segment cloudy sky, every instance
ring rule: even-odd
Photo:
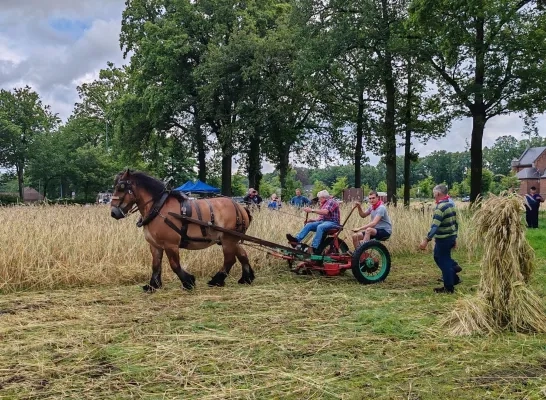
[[[121,15],[124,8],[124,0],[0,0],[1,5],[0,22],[0,88],[9,90],[18,87],[29,85],[39,93],[45,103],[64,120],[71,114],[74,104],[78,99],[76,87],[85,82],[91,81],[98,77],[98,71],[106,66],[107,60],[119,65],[124,63],[119,45],[119,39]],[[456,121],[445,139],[428,142],[426,146],[416,145],[417,150],[424,155],[436,150],[460,151],[465,149],[466,141],[470,140],[471,120]],[[514,135],[519,139],[523,121],[516,115],[495,118],[489,121],[486,127],[484,145],[489,146],[501,135]],[[546,131],[546,119],[542,115],[539,119],[539,131],[543,136]],[[378,163],[378,157],[370,155],[372,164]],[[272,168],[268,164],[267,173]]]

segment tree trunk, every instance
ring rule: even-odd
[[[363,90],[359,90],[358,107],[357,119],[356,128],[356,145],[354,155],[355,178],[354,187],[356,188],[360,188],[362,184],[361,173],[361,168],[363,135],[364,106],[364,95]]]
[[[261,132],[260,128],[255,128],[253,133],[250,138],[249,146],[248,161],[248,173],[249,187],[254,188],[259,192],[259,187],[261,179],[261,169],[260,146],[260,140],[262,136],[260,133]]]
[[[206,159],[206,139],[202,129],[200,119],[196,117],[194,121],[195,138],[196,142],[198,157],[198,179],[202,181],[202,182],[206,182],[207,178]]]
[[[227,196],[231,196],[232,192],[231,190],[232,160],[231,144],[223,144],[222,147],[222,156],[221,165],[222,169],[221,174],[221,191],[222,195]]]
[[[385,64],[385,68],[390,68],[390,71],[384,71],[387,75],[385,82],[386,94],[386,109],[384,126],[385,132],[385,148],[384,150],[386,167],[387,199],[390,203],[396,206],[396,190],[397,182],[396,159],[396,133],[394,117],[395,117],[395,90],[394,81],[392,75],[392,67],[389,54],[389,62]]]
[[[281,196],[285,198],[286,190],[286,183],[289,165],[289,152],[285,145],[283,147],[280,156],[280,161],[278,165],[279,173],[279,178],[281,186]]]
[[[476,89],[474,100],[474,106],[472,110],[473,126],[471,140],[471,186],[470,200],[473,204],[481,192],[483,160],[483,151],[482,147],[484,127],[486,122],[486,113],[483,96],[483,88],[485,73],[485,58],[484,27],[485,21],[483,17],[478,17],[475,22],[476,32],[475,59],[476,65],[474,81]]]
[[[470,200],[472,204],[481,193],[483,158],[483,151],[482,147],[484,127],[486,120],[484,111],[483,113],[472,115],[473,123],[470,152],[471,158],[471,187]]]
[[[413,91],[411,63],[411,59],[407,59],[407,86],[405,118],[405,138],[404,161],[404,207],[408,208],[410,204],[410,180],[411,158],[411,154],[412,114],[412,101]]]
[[[393,76],[392,55],[389,49],[390,39],[390,31],[391,27],[389,24],[390,14],[388,8],[388,0],[381,0],[382,8],[382,21],[384,28],[384,43],[383,70],[383,77],[385,86],[386,108],[384,125],[385,145],[384,152],[386,168],[387,199],[391,204],[396,205],[396,188],[397,184],[396,157],[396,140],[395,117],[395,100],[396,90]]]
[[[17,177],[18,181],[18,188],[20,200],[22,202],[24,202],[24,162],[18,162],[16,166]]]

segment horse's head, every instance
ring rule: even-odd
[[[114,183],[114,191],[111,200],[111,216],[116,219],[121,219],[125,217],[131,209],[137,200],[134,189],[134,183],[131,179],[131,171],[127,169],[116,176]]]

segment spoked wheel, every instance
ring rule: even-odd
[[[367,284],[376,283],[384,280],[388,276],[391,266],[391,257],[389,252],[383,244],[375,240],[371,240],[364,243],[357,248],[353,254],[352,259],[352,271],[355,278],[362,284]]]
[[[323,248],[322,255],[339,254],[347,253],[349,249],[348,245],[342,240],[338,238],[339,247],[339,251],[335,246],[334,237],[328,237],[324,240],[323,244]]]

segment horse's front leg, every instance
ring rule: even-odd
[[[150,244],[150,249],[152,256],[152,273],[151,278],[149,284],[143,286],[143,290],[147,292],[153,292],[158,289],[162,288],[162,281],[161,277],[162,271],[162,260],[164,252],[162,248],[158,248]]]
[[[250,264],[247,253],[241,245],[237,244],[236,246],[237,250],[237,258],[242,266],[242,275],[238,282],[240,284],[251,284],[255,277],[254,272]]]
[[[182,283],[184,289],[192,290],[195,286],[195,277],[183,269],[180,264],[179,249],[177,248],[166,248],[165,252],[168,258],[170,266],[173,271],[179,278]]]
[[[222,246],[224,258],[223,268],[215,274],[208,283],[209,286],[217,286],[221,287],[225,285],[225,280],[236,261],[236,256],[237,252],[236,243],[232,242],[228,240],[222,240]]]

